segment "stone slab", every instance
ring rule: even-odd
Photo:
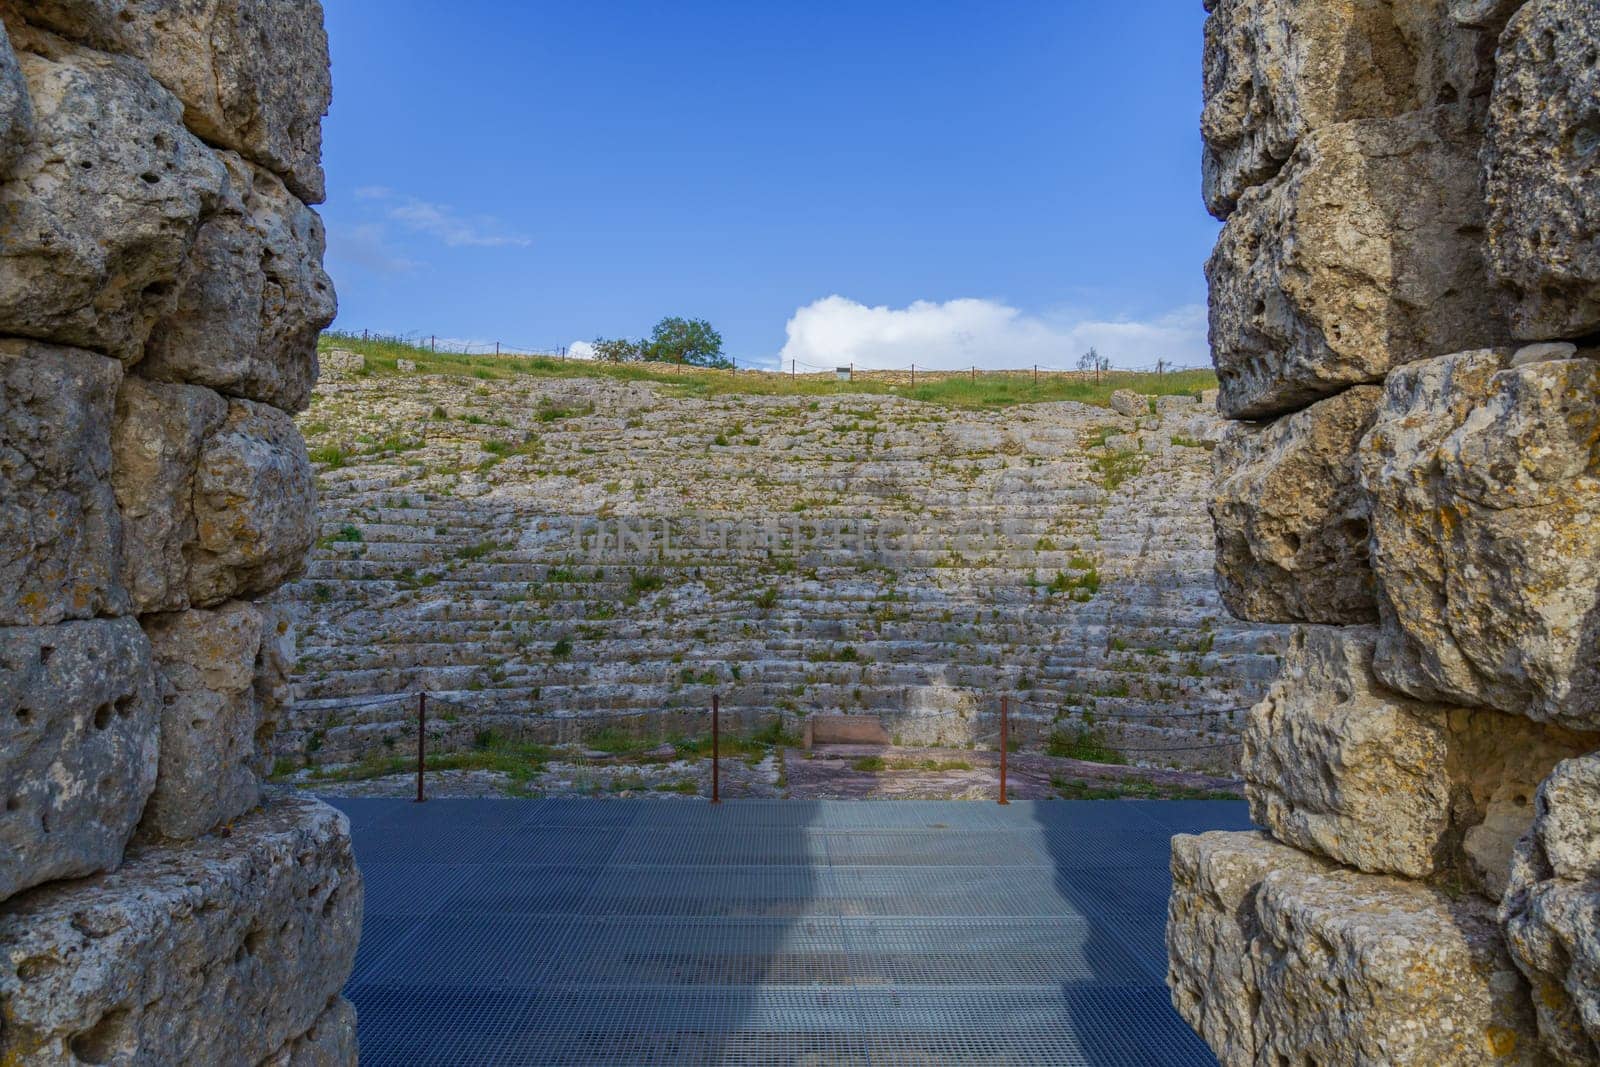
[[[1600,46],[1600,6],[1589,0],[1531,0],[1516,13],[1502,36],[1483,152],[1489,271],[1506,292],[1513,336],[1528,340],[1584,337],[1600,332],[1600,116],[1594,104],[1600,97],[1600,65],[1594,61]]]
[[[117,866],[156,780],[161,703],[148,640],[132,618],[112,620],[86,620],[39,627],[0,627],[0,859],[0,900],[51,879],[77,877]]]
[[[1403,368],[1390,377],[1378,419],[1363,442],[1363,484],[1372,502],[1374,566],[1380,581],[1383,631],[1375,671],[1386,684],[1421,698],[1483,705],[1580,730],[1600,730],[1600,453],[1593,445],[1600,432],[1600,359],[1547,360],[1504,369],[1505,352],[1463,353]]]
[[[118,362],[86,351],[12,339],[0,339],[0,547],[0,625],[39,625],[126,611],[130,603],[120,578],[121,526],[111,482],[112,455],[109,429],[122,371]]]
[[[1378,382],[1396,365],[1503,341],[1506,332],[1486,275],[1481,238],[1484,211],[1478,176],[1479,131],[1473,107],[1464,103],[1383,119],[1348,122],[1311,132],[1276,179],[1245,194],[1224,228],[1206,268],[1210,289],[1210,339],[1221,390],[1218,408],[1228,417],[1257,419],[1287,412],[1356,384]]]
[[[215,1062],[219,1049],[233,1062],[256,1064],[317,1025],[350,973],[360,928],[363,894],[344,816],[313,798],[285,797],[235,824],[229,836],[213,835],[182,847],[142,846],[129,851],[126,863],[114,874],[43,887],[0,905],[0,1008],[7,1024],[0,1032],[0,1059],[9,1064],[106,1063],[182,1064]]]
[[[1374,419],[1383,392],[1375,386],[1358,386],[1267,424],[1232,423],[1215,452],[1216,479],[1209,508],[1216,533],[1215,567],[1218,590],[1230,611],[1238,618],[1263,622],[1361,623],[1377,620],[1375,582],[1368,560],[1367,502],[1360,488],[1358,444]]]

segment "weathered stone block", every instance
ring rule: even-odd
[[[1211,1047],[1225,1067],[1253,1065],[1262,1040],[1256,1029],[1256,1003],[1259,983],[1250,949],[1260,930],[1253,902],[1263,879],[1273,870],[1316,872],[1331,865],[1256,832],[1178,835],[1172,839],[1172,889],[1166,938],[1169,958],[1167,982],[1175,1009]]]
[[[1504,352],[1470,352],[1403,368],[1390,375],[1380,416],[1363,442],[1363,483],[1372,501],[1374,567],[1380,580],[1383,630],[1375,672],[1385,683],[1418,697],[1489,706],[1582,730],[1600,729],[1600,495],[1600,454],[1593,445],[1600,433],[1600,360],[1550,360],[1504,369]]]
[[[1599,754],[1563,762],[1538,790],[1534,830],[1519,842],[1510,882],[1499,911],[1513,957],[1532,985],[1541,1034],[1548,1048],[1565,1064],[1588,1065],[1600,1062],[1600,831],[1600,758]]]
[[[38,625],[128,610],[128,598],[119,578],[120,523],[111,486],[110,421],[122,372],[116,361],[84,351],[16,340],[0,340],[0,545],[0,625]]]
[[[1210,337],[1221,389],[1220,410],[1230,418],[1259,418],[1293,410],[1354,384],[1379,381],[1395,366],[1503,339],[1482,257],[1483,207],[1477,172],[1478,136],[1470,104],[1429,109],[1395,118],[1352,121],[1306,135],[1278,178],[1245,194],[1224,228],[1206,269],[1210,287]]]
[[[188,604],[188,566],[184,550],[197,539],[193,508],[195,474],[204,442],[227,419],[227,400],[204,387],[153,383],[135,375],[127,377],[118,395],[113,435],[114,465],[113,481],[124,527],[123,572],[136,612],[180,610]]]
[[[1215,565],[1218,591],[1234,616],[1252,621],[1354,623],[1377,619],[1373,572],[1368,564],[1367,502],[1360,489],[1358,444],[1371,425],[1383,393],[1379,387],[1361,385],[1268,424],[1232,423],[1215,453],[1216,480],[1210,507],[1216,535]]]
[[[5,178],[11,167],[32,139],[34,130],[32,109],[26,84],[4,25],[0,22],[0,181]]]
[[[320,331],[332,321],[336,310],[333,285],[321,266],[324,244],[323,226],[315,213],[290,194],[275,176],[231,153],[222,154],[230,177],[222,207],[201,226],[181,279],[176,307],[152,332],[139,373],[158,380],[194,383],[291,411],[305,408],[317,371],[316,341]]]
[[[0,884],[0,900],[45,881],[88,874],[117,866],[156,779],[161,700],[147,639],[133,619],[75,621],[44,627],[0,627]]]
[[[79,1063],[213,1063],[222,1049],[230,1062],[256,1064],[320,1024],[351,969],[361,921],[362,892],[343,815],[310,798],[283,798],[235,825],[230,836],[209,836],[181,849],[147,845],[132,850],[117,873],[41,888],[0,906],[0,1008],[7,1023],[0,1033],[0,1059],[9,1064]]]
[[[1272,179],[1310,132],[1347,121],[1387,117],[1468,97],[1487,88],[1493,40],[1450,19],[1443,0],[1356,0],[1344,3],[1321,3],[1310,0],[1220,0],[1205,27],[1202,177],[1206,206],[1217,218],[1226,218],[1246,189]]]
[[[1282,674],[1266,698],[1249,713],[1243,738],[1243,767],[1253,820],[1282,841],[1366,871],[1418,878],[1454,873],[1477,884],[1489,897],[1501,895],[1515,840],[1533,824],[1532,796],[1540,780],[1562,759],[1600,746],[1600,735],[1583,735],[1493,711],[1418,702],[1382,688],[1371,670],[1376,627],[1300,627],[1291,636]]]
[[[198,836],[258,805],[262,780],[270,768],[270,745],[283,688],[283,662],[274,649],[283,623],[277,613],[243,601],[230,601],[214,610],[200,609],[148,616],[143,620],[165,688],[158,778],[141,823],[141,833],[151,837],[180,839]]]
[[[315,536],[315,486],[305,446],[288,415],[270,406],[242,400],[228,401],[203,387],[151,382],[129,376],[118,398],[118,420],[113,432],[114,482],[124,522],[124,566],[135,606],[141,612],[214,605],[234,596],[268,591],[297,573]]]
[[[357,1067],[356,1010],[349,1001],[340,997],[335,999],[306,1033],[292,1040],[262,1062],[258,1067]]]
[[[198,541],[189,553],[189,594],[195,605],[213,604],[236,595],[269,591],[300,574],[317,533],[315,481],[305,445],[290,416],[273,407],[242,400],[230,401],[227,419],[204,443],[195,480],[194,509]]]
[[[215,154],[183,127],[180,104],[133,60],[69,46],[31,30],[18,60],[31,97],[35,137],[12,165],[10,179],[0,184],[0,318],[8,333],[88,348],[130,363],[139,359],[151,327],[171,308],[184,260],[201,219],[216,207],[226,174]]]
[[[1509,19],[1526,0],[1449,0],[1449,12],[1452,18],[1461,25],[1487,29],[1497,37]]]
[[[1488,205],[1488,264],[1492,277],[1508,291],[1511,329],[1515,337],[1532,340],[1584,336],[1600,331],[1600,111],[1595,106],[1600,97],[1600,6],[1589,0],[1530,0],[1511,20],[1502,37],[1482,159]]]
[[[166,0],[29,0],[21,13],[26,19],[99,49],[129,54],[145,63],[156,79],[182,101],[184,118],[190,129],[206,140],[238,152],[279,174],[302,201],[318,204],[326,195],[320,159],[321,121],[331,102],[329,59],[322,7],[316,0],[198,0],[181,4]]]
[[[1112,410],[1121,415],[1129,417],[1136,417],[1151,413],[1148,401],[1135,391],[1127,389],[1119,389],[1112,392],[1109,401]]]
[[[1416,882],[1334,868],[1311,873],[1280,869],[1264,876],[1254,904],[1262,933],[1252,941],[1252,958],[1259,983],[1255,1025],[1259,1062],[1302,1064],[1427,1064],[1431,1065],[1544,1064],[1529,991],[1506,950],[1491,904],[1470,895],[1455,899]]]

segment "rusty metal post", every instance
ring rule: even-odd
[[[720,804],[719,735],[720,701],[718,694],[713,694],[712,701],[712,736],[713,756],[712,779],[712,793],[711,804]]]
[[[426,705],[427,695],[425,691],[418,693],[418,724],[417,747],[416,794],[415,802],[421,803],[426,800],[424,790]]]
[[[1008,697],[1002,695],[1000,709],[1000,743],[999,804],[1004,805],[1009,803],[1007,795],[1007,768],[1009,740],[1008,733]]]
[[[975,385],[976,377],[976,368],[974,365],[971,369],[971,380]]]

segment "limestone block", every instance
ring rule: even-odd
[[[227,419],[228,401],[210,390],[197,386],[157,384],[129,375],[118,394],[113,439],[115,461],[113,479],[124,528],[123,574],[137,612],[178,610],[188,605],[188,567],[185,550],[197,539],[193,508],[195,474],[204,442]]]
[[[1477,176],[1478,141],[1471,106],[1438,107],[1396,118],[1355,121],[1319,129],[1304,138],[1278,178],[1246,193],[1225,226],[1206,268],[1210,289],[1210,338],[1221,389],[1220,410],[1229,418],[1259,418],[1293,410],[1353,384],[1379,381],[1394,366],[1502,340],[1482,257],[1483,206]]]
[[[342,349],[332,349],[320,358],[320,377],[325,380],[347,380],[364,372],[366,368],[365,358],[361,354]]]
[[[1283,671],[1266,698],[1249,712],[1243,737],[1243,770],[1253,820],[1280,840],[1363,870],[1419,878],[1454,872],[1496,899],[1502,890],[1515,840],[1533,824],[1533,790],[1560,760],[1600,746],[1600,735],[1583,735],[1489,710],[1420,703],[1383,688],[1371,671],[1376,627],[1298,627],[1291,636]]]
[[[1172,888],[1166,937],[1169,957],[1167,982],[1175,1009],[1210,1046],[1225,1067],[1253,1066],[1261,1039],[1256,1034],[1256,995],[1259,983],[1249,947],[1260,932],[1253,902],[1263,879],[1273,870],[1316,872],[1330,865],[1257,832],[1214,832],[1197,835],[1176,835],[1172,841]]]
[[[124,521],[124,562],[135,605],[142,612],[214,605],[231,597],[269,591],[297,573],[315,536],[315,486],[305,446],[288,415],[272,407],[243,400],[228,401],[203,387],[149,382],[130,376],[119,395],[117,422],[113,430],[114,482]]]
[[[1112,392],[1109,401],[1112,410],[1121,415],[1129,417],[1136,417],[1149,413],[1150,409],[1146,400],[1133,390],[1119,389]]]
[[[1513,336],[1531,340],[1584,336],[1600,331],[1600,114],[1594,103],[1600,99],[1600,6],[1589,0],[1530,0],[1511,20],[1502,37],[1482,159],[1487,200],[1488,265],[1492,277],[1507,291]]]
[[[194,604],[204,606],[237,595],[269,592],[300,573],[317,534],[315,480],[305,446],[290,416],[273,407],[242,400],[230,401],[227,419],[204,443],[195,480],[194,509],[198,541],[189,553],[189,594]]]
[[[1387,684],[1421,698],[1480,704],[1581,730],[1600,729],[1600,472],[1600,454],[1593,446],[1600,429],[1600,360],[1550,360],[1504,369],[1505,352],[1468,352],[1404,368],[1389,377],[1380,416],[1363,442],[1363,483],[1372,501],[1374,567],[1380,580],[1383,633],[1375,662],[1377,674]]]
[[[354,1005],[341,997],[334,1000],[306,1033],[292,1040],[263,1061],[259,1067],[357,1067],[356,1013]]]
[[[0,180],[4,179],[11,167],[32,139],[34,127],[32,109],[26,84],[4,25],[0,22]]]
[[[221,1049],[229,1062],[256,1064],[320,1023],[351,969],[361,921],[362,891],[343,815],[312,798],[286,797],[236,824],[230,836],[212,835],[180,848],[144,845],[131,850],[118,873],[41,888],[0,908],[0,994],[6,1025],[0,1032],[0,1059],[9,1064],[100,1063],[215,1063]]]
[[[148,616],[143,620],[166,691],[162,713],[159,775],[141,824],[141,833],[150,837],[181,839],[198,836],[258,805],[262,781],[270,767],[270,739],[275,728],[281,694],[282,662],[274,651],[280,623],[277,613],[243,601],[230,601],[213,610],[201,609]]]
[[[25,6],[24,18],[95,47],[136,57],[146,64],[156,79],[182,101],[184,118],[190,129],[209,142],[232,149],[279,174],[301,200],[318,204],[326,195],[321,162],[321,120],[331,101],[329,58],[321,4],[314,0],[107,0],[31,0]]]
[[[153,379],[206,385],[223,392],[298,412],[307,405],[317,369],[316,339],[336,314],[334,289],[321,264],[325,241],[321,221],[270,173],[231,153],[222,154],[231,177],[221,209],[201,226],[180,283],[176,308],[152,331],[140,373]]]
[[[1461,25],[1487,29],[1497,36],[1511,17],[1526,0],[1449,0],[1449,12],[1452,18]]]
[[[0,625],[39,625],[127,610],[128,598],[119,579],[120,523],[111,486],[110,422],[122,372],[116,361],[84,351],[17,340],[0,340],[0,546]]]
[[[0,900],[38,883],[116,868],[156,779],[161,702],[148,641],[135,620],[82,620],[42,627],[0,627],[0,804]]]
[[[184,260],[201,219],[216,207],[226,177],[222,164],[204,144],[183,127],[180,104],[133,60],[75,48],[34,32],[28,41],[42,51],[20,51],[18,59],[33,105],[35,135],[0,186],[0,317],[8,333],[88,348],[130,363],[139,359],[151,327],[171,308]]]
[[[1266,874],[1254,902],[1261,932],[1252,942],[1252,960],[1259,983],[1255,1026],[1261,1062],[1295,1064],[1427,1064],[1431,1065],[1544,1064],[1529,990],[1507,952],[1491,904],[1471,895],[1454,899],[1422,884],[1330,867],[1313,873],[1282,869]]]
[[[1404,112],[1461,99],[1487,89],[1493,40],[1450,19],[1443,0],[1357,0],[1345,3],[1318,3],[1313,0],[1220,0],[1205,27],[1202,177],[1206,206],[1218,218],[1227,218],[1246,189],[1271,179],[1310,132],[1351,120],[1393,117]]]
[[[1575,1065],[1600,1063],[1600,832],[1600,758],[1600,754],[1563,762],[1538,790],[1534,830],[1519,843],[1509,887],[1499,910],[1513,958],[1532,984],[1541,1034],[1546,1044],[1561,1062]]]
[[[1371,425],[1383,393],[1379,387],[1361,385],[1267,424],[1231,423],[1215,454],[1216,481],[1210,506],[1216,537],[1215,565],[1218,591],[1234,616],[1253,621],[1347,623],[1374,621],[1377,614],[1373,575],[1369,565],[1367,503],[1360,489],[1358,444]]]

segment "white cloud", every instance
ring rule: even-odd
[[[594,359],[594,347],[591,342],[578,340],[571,343],[567,349],[567,355],[572,358],[583,359]]]
[[[1119,368],[1153,367],[1159,359],[1171,365],[1203,366],[1209,362],[1204,307],[1185,306],[1148,320],[1111,319],[1067,313],[1029,314],[994,300],[970,298],[944,302],[918,301],[904,308],[870,307],[835,294],[797,309],[786,325],[787,340],[780,357],[786,369],[791,359],[827,369],[852,363],[861,368],[917,367],[930,369],[991,368],[1023,368],[1035,365],[1074,369],[1079,356],[1092,346]]]
[[[526,237],[507,230],[500,221],[490,216],[462,217],[450,206],[430,202],[399,193],[385,186],[361,186],[354,191],[358,199],[388,202],[387,218],[414,232],[429,235],[452,247],[528,247],[532,242]]]
[[[417,268],[419,263],[388,247],[384,225],[377,223],[346,225],[330,223],[327,230],[327,257],[336,270],[339,263],[347,263],[382,274],[407,273]]]

